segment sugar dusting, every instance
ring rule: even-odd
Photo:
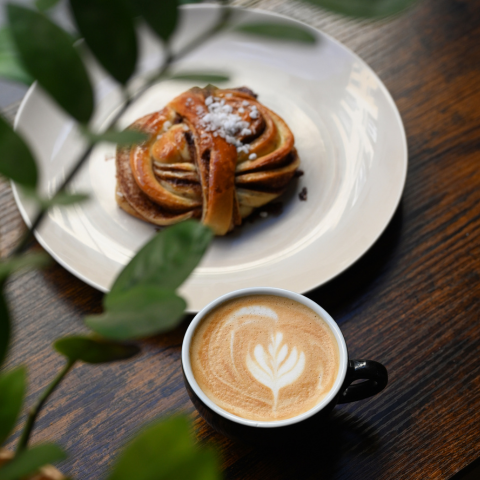
[[[209,112],[206,112],[197,106],[197,112],[201,122],[207,132],[212,132],[215,137],[219,136],[223,138],[229,143],[233,145],[237,148],[237,152],[243,152],[248,154],[250,150],[250,145],[242,143],[237,136],[248,136],[252,134],[251,126],[249,122],[243,120],[238,114],[234,113],[232,106],[225,103],[225,100],[217,97],[210,96],[204,101]],[[260,115],[257,108],[254,104],[250,109],[249,117],[256,120]],[[238,109],[238,113],[244,113],[245,109],[242,107]],[[250,106],[249,102],[243,101],[242,106]]]

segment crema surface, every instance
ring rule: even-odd
[[[193,374],[202,391],[216,404],[227,411],[243,418],[262,421],[268,421],[292,418],[313,408],[332,388],[339,369],[339,352],[337,343],[332,331],[325,321],[309,308],[289,299],[267,295],[258,295],[236,299],[221,305],[204,318],[194,333],[190,349],[190,358]]]

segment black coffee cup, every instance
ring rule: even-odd
[[[263,445],[281,442],[295,442],[311,433],[319,433],[318,427],[328,419],[329,414],[337,404],[358,401],[375,395],[386,387],[388,380],[387,369],[381,364],[371,360],[357,360],[349,359],[345,340],[337,324],[326,311],[313,301],[299,294],[282,289],[267,287],[258,287],[239,290],[226,294],[207,305],[195,316],[186,332],[182,347],[182,364],[185,383],[189,396],[202,417],[216,430],[230,438],[248,443]],[[220,407],[207,397],[194,378],[190,362],[190,346],[195,330],[206,315],[223,303],[239,298],[254,295],[273,295],[293,300],[308,307],[320,316],[329,326],[337,342],[340,358],[338,373],[333,386],[324,398],[313,408],[295,417],[283,420],[261,421],[246,419],[230,413]],[[355,380],[363,380],[363,382],[352,384]]]

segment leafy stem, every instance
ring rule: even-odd
[[[40,225],[43,220],[48,208],[41,208],[34,219],[30,228],[24,235],[15,248],[10,254],[10,257],[20,254],[25,249],[32,237],[33,233]],[[54,197],[65,191],[65,189],[78,172],[89,156],[93,149],[93,144],[91,144],[85,151],[82,156],[77,162],[62,183],[55,194]]]
[[[220,17],[216,24],[213,27],[202,34],[187,45],[179,52],[172,58],[172,62],[178,60],[186,55],[208,40],[213,36],[219,32],[226,27],[231,16],[232,9],[224,4],[226,3],[224,0],[223,4]]]
[[[54,380],[41,395],[36,404],[30,411],[21,437],[17,446],[16,455],[20,454],[26,448],[32,431],[36,420],[43,406],[50,396],[55,390],[63,379],[75,364],[75,360],[68,360],[65,365]]]
[[[167,47],[166,52],[166,58],[154,77],[149,78],[143,86],[136,92],[130,95],[124,89],[125,99],[123,104],[113,117],[106,130],[115,126],[120,118],[133,102],[138,99],[155,83],[165,78],[172,63],[186,55],[200,44],[206,41],[222,29],[226,24],[230,15],[230,9],[224,7],[221,17],[216,25],[185,47],[174,56]],[[17,456],[26,449],[37,418],[41,410],[48,399],[77,361],[71,358],[65,365],[54,380],[43,393],[29,413],[20,439],[16,451]],[[27,246],[32,237],[33,233],[40,225],[45,217],[48,208],[42,207],[37,214],[32,223],[30,228],[25,234],[10,255],[13,256],[20,254]],[[78,160],[61,184],[54,196],[54,197],[64,192],[68,185],[78,172],[90,155],[94,147],[94,142],[90,142],[89,146]]]

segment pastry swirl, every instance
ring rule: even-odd
[[[255,94],[246,88],[224,90],[209,86],[203,89],[196,87],[176,97],[162,110],[145,116],[134,122],[129,128],[145,132],[150,136],[144,143],[129,147],[118,147],[116,156],[117,182],[116,200],[120,207],[130,214],[156,225],[169,225],[191,218],[198,218],[218,235],[223,235],[242,223],[242,219],[283,193],[299,165],[292,132],[280,117],[257,101]]]

